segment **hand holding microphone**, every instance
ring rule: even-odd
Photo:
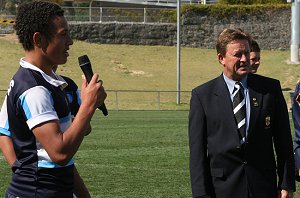
[[[88,83],[90,82],[93,76],[93,72],[90,61],[87,55],[82,55],[84,56],[80,56],[78,59],[80,67],[82,70]],[[102,105],[97,108],[100,109],[103,113],[105,117],[106,115],[107,117],[108,113],[107,109],[104,102]]]

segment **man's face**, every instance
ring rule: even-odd
[[[260,64],[260,52],[250,52],[250,66],[249,64],[250,72],[252,73],[256,73]]]
[[[220,63],[222,64],[224,68],[223,69],[224,75],[233,80],[238,81],[242,79],[249,71],[250,51],[249,44],[247,40],[236,40],[227,44],[226,52],[225,56],[218,54],[218,58]]]
[[[69,55],[68,50],[69,50],[69,46],[73,44],[73,42],[69,34],[69,31],[67,22],[65,18],[63,17],[58,16],[53,19],[52,24],[53,28],[52,29],[52,37],[50,41],[46,41],[45,47],[43,47],[44,56],[46,63],[52,66],[53,65],[65,64]]]

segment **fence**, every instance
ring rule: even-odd
[[[65,13],[65,17],[69,23],[100,22],[98,23],[107,22],[113,22],[146,23],[176,23],[176,16],[173,16],[175,8],[137,8],[115,7],[63,7]],[[0,34],[8,34],[13,33],[14,29],[12,24],[0,23]],[[15,15],[3,15],[2,16],[0,12],[0,19],[15,19]]]
[[[115,111],[124,110],[189,110],[189,106],[191,94],[191,91],[180,91],[180,104],[176,104],[177,91],[161,91],[125,90],[106,90],[107,94],[108,94],[107,98],[105,102],[108,110],[117,110]],[[292,96],[293,98],[292,92],[288,91],[283,91],[287,104],[288,111],[290,110],[292,105]],[[1,101],[0,105],[2,105],[3,100],[7,90],[0,90],[0,101]]]
[[[108,96],[106,103],[106,105],[109,109],[118,110],[189,110],[189,102],[191,94],[190,95],[191,91],[180,91],[180,104],[176,104],[176,98],[178,91],[152,91],[130,90],[107,90]]]
[[[142,23],[176,23],[176,17],[173,12],[177,8],[141,8],[119,7],[68,7],[64,6],[65,16],[67,20],[72,23],[81,22],[119,22]],[[14,29],[12,24],[0,23],[0,34],[8,34],[13,33]],[[217,0],[184,0],[182,4],[212,4],[217,2]],[[0,15],[0,19],[15,19],[15,15],[6,15],[2,12]],[[150,2],[157,3],[167,2],[165,1],[154,0]],[[166,3],[177,3],[171,0]]]
[[[120,7],[64,7],[66,19],[70,22],[129,22],[152,23],[176,23],[176,17],[173,11],[176,10],[176,7],[170,8],[142,8]],[[195,4],[195,2],[201,2],[199,1],[191,1],[191,4]],[[214,2],[213,0],[209,1],[207,0],[207,2]]]
[[[218,0],[181,0],[181,3],[184,4],[213,4],[218,2]],[[175,3],[176,5],[177,1],[178,0],[149,0],[145,2],[154,2],[158,3],[163,2],[167,4],[170,3]]]
[[[172,23],[176,22],[176,18],[172,17],[171,11],[175,8],[127,8],[121,7],[123,8],[109,7],[90,7],[92,8],[84,7],[63,7],[67,21],[72,22],[127,22],[150,23]]]
[[[107,98],[105,102],[108,110],[167,110],[189,110],[190,91],[180,91],[181,99],[181,104],[177,105],[176,102],[177,91],[152,91],[130,90],[106,90],[107,94],[108,94]],[[0,109],[4,98],[7,90],[0,90]]]
[[[0,23],[0,35],[5,34],[9,34],[13,33],[14,29],[13,28],[13,24],[5,23]],[[1,19],[10,20],[14,20],[15,18],[15,16],[13,15],[1,15],[1,12],[0,14],[0,21]]]

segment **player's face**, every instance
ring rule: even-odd
[[[250,52],[250,72],[252,73],[256,73],[260,64],[260,52]]]
[[[52,29],[52,36],[50,40],[47,45],[46,49],[44,50],[45,56],[49,65],[57,65],[66,63],[67,59],[69,55],[68,50],[69,50],[69,46],[73,44],[73,41],[70,36],[69,31],[68,25],[66,19],[63,17],[57,16],[53,19],[52,24],[53,28]]]
[[[218,54],[218,58],[220,63],[222,64],[224,68],[223,69],[224,75],[233,80],[238,81],[242,79],[249,71],[250,51],[249,44],[247,40],[236,40],[227,44],[226,52],[225,56]]]

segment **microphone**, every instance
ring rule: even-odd
[[[78,57],[79,65],[85,76],[88,83],[89,83],[92,78],[93,74],[93,72],[91,64],[89,59],[87,55],[83,55],[83,56]],[[108,115],[108,113],[105,103],[104,103],[97,108],[100,110],[101,110],[105,117],[106,116]]]

